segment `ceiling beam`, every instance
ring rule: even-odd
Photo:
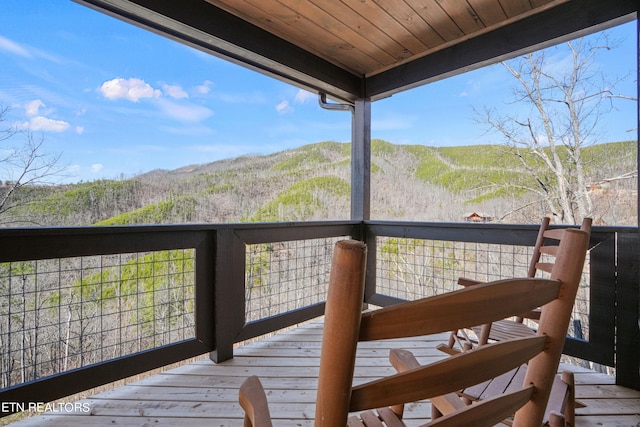
[[[573,0],[484,34],[367,78],[365,82],[365,98],[375,100],[390,96],[395,93],[506,60],[565,41],[624,23],[636,19],[639,4],[638,0]]]
[[[362,97],[363,78],[347,71],[217,7],[202,0],[74,0],[74,1],[172,39],[278,79],[317,93],[325,93],[333,99],[351,102]]]

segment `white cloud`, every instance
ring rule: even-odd
[[[121,99],[126,99],[133,102],[137,102],[141,99],[146,98],[159,98],[161,95],[161,91],[153,88],[141,79],[133,78],[126,79],[120,78],[116,78],[103,83],[100,88],[100,92],[107,98],[112,100]]]
[[[37,99],[27,103],[25,106],[25,111],[28,117],[38,116],[40,108],[45,107],[45,104],[39,99]]]
[[[163,87],[164,93],[169,96],[176,99],[182,99],[187,98],[190,96],[183,89],[181,86],[177,85],[172,85],[164,84]]]
[[[100,163],[96,163],[91,165],[91,172],[93,173],[97,173],[103,170],[104,166],[104,165]]]
[[[315,95],[303,89],[299,89],[295,96],[294,101],[294,102],[299,103],[304,103]]]
[[[65,132],[71,125],[65,121],[52,119],[44,116],[52,111],[42,111],[46,105],[39,99],[37,99],[24,104],[25,114],[29,117],[29,121],[21,123],[21,127],[33,131]],[[75,131],[79,131],[77,127]]]
[[[24,124],[26,126],[31,130],[36,131],[65,132],[70,126],[69,123],[64,121],[51,119],[41,116],[36,116],[31,118],[29,122]]]
[[[202,85],[196,86],[195,91],[200,94],[205,95],[209,93],[214,84],[209,80],[205,80]]]
[[[208,108],[202,106],[189,103],[179,103],[164,99],[159,99],[158,105],[164,113],[174,119],[189,122],[200,122],[212,116],[214,112]]]
[[[21,44],[7,38],[0,36],[0,52],[5,52],[14,55],[20,56],[24,58],[33,59],[38,58],[57,63],[61,63],[65,61],[65,59],[56,55],[49,53],[49,52],[26,45]],[[31,68],[29,71],[33,71]]]
[[[298,104],[302,104],[308,101],[311,97],[315,96],[313,94],[307,91],[300,89],[296,93],[293,99],[293,103]],[[294,108],[289,100],[284,100],[275,106],[276,111],[281,115],[292,113],[294,110]]]
[[[84,132],[84,127],[82,126],[76,126],[75,131],[78,135],[82,135]]]
[[[11,40],[4,37],[0,36],[0,50],[7,52],[27,58],[31,58],[32,56],[30,52],[19,44]]]
[[[284,114],[289,113],[293,111],[293,108],[292,108],[287,100],[284,100],[277,105],[276,106],[276,111],[280,114]]]

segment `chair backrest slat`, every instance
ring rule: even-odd
[[[555,257],[556,255],[557,257],[558,246],[543,246],[540,248],[540,252],[543,254]]]
[[[537,263],[536,266],[537,270],[543,271],[549,273],[551,273],[552,272],[554,267],[554,263]]]
[[[507,279],[486,284],[481,284],[445,294],[392,306],[362,314],[359,340],[364,341],[425,335],[449,331],[516,315],[541,306],[557,297],[560,285],[557,281],[547,279],[522,278],[518,279]]]
[[[533,255],[530,261],[527,277],[535,277],[536,273],[536,265],[540,258],[540,248],[544,243],[545,239],[544,234],[548,229],[550,222],[550,217],[544,217],[540,226],[534,247],[533,251]]]
[[[563,228],[559,228],[561,229],[550,229],[545,231],[544,233],[544,237],[550,239],[557,240],[561,240],[565,229]]]
[[[562,239],[567,228],[559,228],[549,229],[550,223],[550,217],[544,217],[540,227],[529,266],[528,277],[535,277],[537,270],[544,271],[550,273],[553,267],[554,261],[548,261],[540,262],[541,255],[547,255],[550,257],[556,257],[559,247],[559,243]],[[591,232],[592,218],[585,218],[582,222],[580,230]],[[549,243],[547,239],[552,240]]]
[[[482,346],[472,351],[461,353],[438,362],[412,369],[398,374],[392,377],[387,377],[354,387],[351,394],[351,400],[350,411],[359,411],[365,409],[389,406],[401,403],[422,400],[460,390],[471,384],[476,384],[494,377],[506,371],[517,367],[528,361],[535,355],[543,351],[546,345],[546,336],[532,336],[502,342],[492,345]],[[408,386],[412,384],[422,384],[419,388],[412,388]]]

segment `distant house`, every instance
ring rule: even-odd
[[[464,215],[464,218],[466,222],[491,222],[493,219],[493,217],[487,214],[479,212],[472,212]]]

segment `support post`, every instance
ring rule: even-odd
[[[364,99],[359,99],[355,101],[352,126],[351,169],[351,219],[362,221],[370,219],[370,182],[371,160],[371,101]]]
[[[232,229],[222,229],[218,231],[216,242],[216,267],[214,297],[214,312],[215,348],[210,354],[210,359],[217,363],[233,358],[233,344],[244,326],[245,304],[245,290],[243,285],[245,281],[245,245]]]

